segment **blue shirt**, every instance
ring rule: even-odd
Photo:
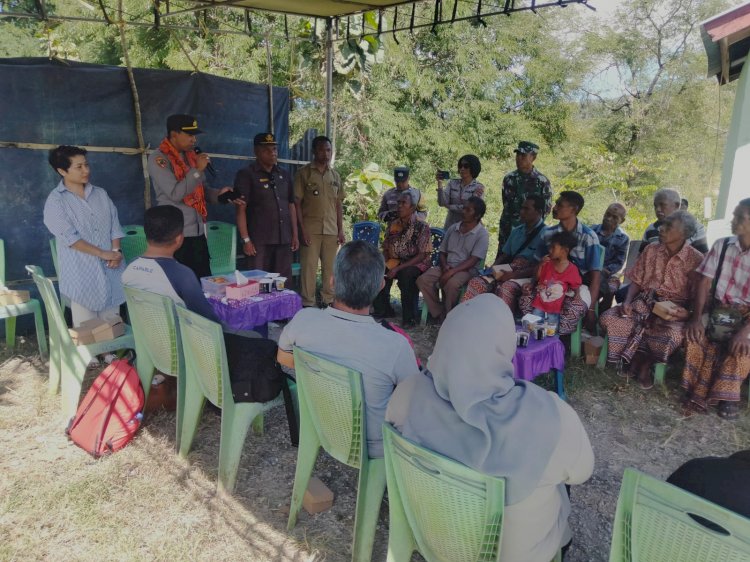
[[[192,270],[172,258],[161,257],[151,258],[142,256],[130,263],[122,276],[122,281],[125,285],[169,297],[176,303],[182,304],[191,311],[196,313],[215,322],[219,321],[203,293],[200,284]]]
[[[578,220],[575,230],[571,231],[576,235],[577,241],[577,246],[569,253],[569,260],[577,266],[582,276],[591,271],[601,271],[601,249],[597,235],[587,226]],[[542,236],[542,241],[537,251],[537,259],[540,260],[549,252],[549,239],[555,234],[564,230],[559,222],[556,226],[547,226],[544,230]]]
[[[630,238],[623,230],[618,227],[615,231],[608,236],[603,235],[602,224],[591,226],[591,228],[599,239],[599,243],[604,247],[605,253],[603,270],[608,276],[620,272],[623,268],[626,262]]]
[[[537,261],[536,254],[538,247],[542,241],[543,227],[539,229],[533,239],[520,252],[518,251],[531,233],[541,225],[543,225],[543,219],[540,218],[538,222],[530,228],[523,224],[513,227],[509,237],[502,248],[502,253],[511,258],[511,260],[520,257],[524,258],[530,261]]]
[[[119,222],[116,208],[104,189],[88,184],[84,187],[84,198],[80,197],[67,189],[61,180],[57,187],[49,194],[44,207],[44,224],[57,240],[58,267],[60,293],[86,309],[97,312],[118,306],[126,300],[120,279],[125,266],[123,259],[118,269],[109,268],[106,261],[92,255],[81,252],[70,247],[81,239],[105,251],[112,251],[112,240],[125,237]]]

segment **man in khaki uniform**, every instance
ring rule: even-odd
[[[324,305],[329,305],[333,300],[334,295],[331,283],[334,262],[338,247],[345,242],[342,223],[342,202],[344,198],[344,190],[339,174],[329,166],[332,154],[331,140],[324,136],[318,136],[312,141],[313,161],[299,170],[294,181],[295,204],[300,224],[301,293],[303,306],[316,306],[316,278],[319,261],[322,269],[322,284],[321,297]]]

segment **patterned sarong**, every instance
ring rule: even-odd
[[[691,401],[703,409],[720,401],[735,402],[740,401],[740,391],[741,385],[750,372],[750,355],[734,355],[729,353],[727,343],[718,343],[709,341],[704,334],[698,343],[687,342],[687,346],[685,367],[682,376],[681,384],[688,394]],[[746,326],[750,319],[750,307],[737,305],[743,315]]]

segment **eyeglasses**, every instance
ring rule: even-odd
[[[470,167],[468,163],[463,162],[458,164],[458,169],[470,169]]]

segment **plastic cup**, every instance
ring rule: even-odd
[[[285,285],[286,277],[281,276],[274,278],[274,283],[276,291],[282,291],[285,289]]]
[[[547,323],[545,326],[546,334],[549,338],[555,335],[557,331],[557,325],[553,323]]]
[[[262,293],[266,294],[270,293],[272,288],[273,282],[273,281],[274,280],[265,278],[260,280],[260,293]]]

